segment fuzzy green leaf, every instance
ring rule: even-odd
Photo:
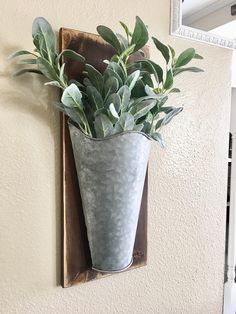
[[[182,112],[183,108],[184,107],[178,107],[180,108],[175,108],[167,114],[166,115],[163,120],[163,125],[167,125],[173,118],[181,112]]]
[[[123,113],[122,114],[117,122],[116,122],[114,130],[114,133],[120,133],[126,131],[133,130],[135,123],[134,124],[134,119],[133,115],[127,112]]]
[[[130,46],[123,51],[120,56],[121,59],[128,58],[135,50],[135,44],[134,44]]]
[[[57,75],[54,68],[53,67],[46,59],[39,57],[37,60],[37,62],[38,70],[42,72],[44,76],[51,80],[58,80],[59,77]]]
[[[102,74],[91,65],[86,63],[85,68],[88,74],[88,77],[91,82],[96,89],[101,93],[102,93],[103,87],[103,78]]]
[[[140,132],[140,130],[141,132],[144,126],[144,124],[138,124],[134,126],[133,130],[138,131]]]
[[[122,86],[123,85],[123,81],[122,80],[118,73],[116,73],[113,69],[109,68],[105,68],[107,69],[105,70],[103,75],[104,79],[105,82],[109,77],[114,77],[118,80],[119,86]]]
[[[156,132],[152,134],[152,138],[159,143],[162,148],[164,148],[164,142],[161,134],[157,132]]]
[[[86,91],[86,93],[88,97],[90,102],[91,102],[92,106],[94,109],[95,110],[101,109],[103,106],[103,100],[101,95],[98,91],[94,86],[87,86]]]
[[[107,68],[111,69],[119,75],[119,76],[122,80],[124,82],[126,77],[125,73],[123,69],[118,63],[114,62],[112,62],[112,61],[108,63],[108,67]]]
[[[131,92],[134,87],[136,83],[139,78],[140,74],[140,70],[137,70],[135,71],[129,75],[125,83],[125,86],[126,84],[129,88]]]
[[[77,124],[82,126],[83,124],[84,126],[85,122],[84,118],[81,114],[81,111],[77,108],[69,108],[64,106],[64,111],[67,116]]]
[[[36,43],[36,47],[42,54],[51,64],[55,57],[56,38],[51,26],[45,18],[41,17],[37,17],[34,21],[32,27],[32,35],[34,39],[38,39],[34,42]]]
[[[156,124],[156,125],[155,129],[157,130],[161,128],[161,127],[166,125],[177,115],[181,112],[182,112],[183,108],[181,107],[177,107],[179,108],[173,108],[172,110],[168,110],[168,112],[165,117],[159,120]]]
[[[153,37],[152,38],[154,43],[156,47],[161,53],[166,61],[167,65],[169,63],[170,57],[170,52],[168,46],[167,46],[160,42],[157,38]]]
[[[102,138],[107,137],[107,136],[112,134],[113,129],[113,125],[112,123],[109,119],[105,114],[100,114],[96,116],[94,123],[95,131],[96,131],[96,135],[98,138]]]
[[[157,64],[153,62],[150,60],[147,59],[145,60],[136,61],[141,65],[142,70],[144,70],[151,74],[154,74],[156,81],[159,83],[163,82],[163,71],[161,67]]]
[[[110,95],[118,91],[119,85],[118,80],[114,77],[109,77],[106,81],[104,85],[104,97],[105,95],[104,99],[106,100],[109,96]]]
[[[164,86],[163,84],[164,89],[168,90],[169,89],[173,86],[173,74],[171,69],[170,68],[167,72],[166,80],[165,81]]]
[[[147,101],[142,101],[131,107],[130,112],[134,117],[135,121],[140,118],[144,116],[156,105],[156,101],[145,100]]]
[[[62,56],[79,62],[84,62],[85,60],[85,58],[81,55],[70,49],[66,49],[64,50],[59,54],[57,60],[58,58],[58,62],[59,60]]]
[[[134,51],[138,51],[140,49],[145,46],[145,45],[148,41],[148,32],[146,27],[142,20],[137,16],[136,17],[136,22],[134,30],[132,36],[131,45],[135,44],[135,48]]]
[[[128,40],[122,35],[118,33],[116,33],[116,35],[120,43],[122,51],[123,51],[128,48],[129,44],[128,46]]]
[[[130,100],[131,94],[131,92],[128,86],[127,85],[123,85],[125,86],[122,86],[119,90],[117,94],[120,96],[121,102],[121,110],[122,112],[128,108]]]
[[[111,94],[107,99],[105,105],[106,108],[109,108],[109,105],[112,103],[114,106],[117,112],[119,113],[121,109],[121,99],[119,95],[115,93]]]
[[[181,53],[177,59],[176,64],[175,62],[175,66],[176,68],[181,67],[187,64],[194,58],[195,54],[196,54],[195,49],[191,48],[189,48],[187,49]]]
[[[129,30],[127,25],[121,21],[120,22],[120,23],[124,30],[126,34],[127,38],[127,40],[129,40],[129,36],[132,36],[132,34]]]
[[[202,56],[196,53],[195,52],[194,59],[198,59],[202,60],[204,58]]]
[[[62,95],[61,102],[66,106],[70,108],[79,108],[82,112],[83,108],[82,99],[82,95],[79,89],[75,84],[71,84],[65,89]]]
[[[122,53],[122,49],[119,41],[117,37],[113,31],[109,28],[105,26],[101,25],[100,24],[97,28],[97,31],[100,36],[107,42],[116,50],[118,54],[120,54]]]
[[[168,46],[169,48],[171,53],[172,59],[173,61],[175,57],[175,52],[174,48],[169,45]]]
[[[119,119],[119,116],[113,103],[112,102],[109,106],[109,108],[110,112],[114,119],[115,118],[116,120]]]
[[[59,78],[60,76],[60,82],[61,80],[64,84],[65,83],[64,80],[65,77],[64,74],[65,63],[63,63],[60,69],[60,73]]]

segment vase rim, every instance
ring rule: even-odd
[[[143,135],[145,137],[150,141],[153,139],[147,134],[143,132],[139,131],[132,130],[128,131],[126,131],[119,133],[107,136],[108,137],[101,138],[97,138],[91,137],[84,133],[81,129],[76,126],[69,120],[68,119],[68,123],[69,127],[74,127],[77,131],[90,140],[97,141],[103,141],[112,139],[117,137],[126,135],[127,134],[133,134],[131,133]]]

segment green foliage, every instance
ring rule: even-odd
[[[107,42],[114,47],[114,48],[118,54],[120,54],[122,50],[118,37],[115,34],[111,29],[105,26],[101,25],[97,27],[97,31],[100,36]]]
[[[136,22],[133,34],[132,35],[131,44],[135,45],[134,51],[138,51],[139,49],[143,48],[148,41],[149,37],[148,36],[148,32],[146,27],[142,20],[137,16],[136,18]]]
[[[153,42],[164,61],[164,67],[147,58],[142,50],[148,41],[149,37],[147,27],[138,16],[132,33],[124,22],[120,22],[125,35],[115,33],[108,27],[101,25],[96,28],[102,38],[114,48],[114,54],[110,60],[104,60],[106,67],[104,73],[100,73],[95,67],[86,62],[85,67],[83,83],[76,80],[69,80],[66,75],[64,58],[69,58],[79,62],[85,62],[85,58],[72,50],[66,49],[59,53],[56,51],[57,43],[56,38],[51,26],[44,18],[40,17],[34,20],[32,30],[33,42],[36,48],[34,53],[24,50],[18,51],[9,56],[9,59],[20,58],[19,64],[29,66],[21,69],[14,74],[17,76],[30,72],[43,75],[48,81],[44,84],[60,88],[63,92],[60,103],[55,104],[56,108],[63,112],[86,134],[91,137],[102,138],[126,131],[136,131],[146,133],[163,147],[164,143],[160,132],[172,119],[182,111],[183,107],[166,106],[169,94],[181,92],[174,84],[175,76],[185,72],[203,72],[200,68],[187,65],[194,59],[202,60],[201,56],[192,48],[187,49],[177,56],[173,47],[164,44],[156,38],[152,37]]]
[[[33,22],[32,28],[32,32],[33,42],[35,46],[35,53],[30,52],[26,50],[21,50],[14,53],[9,56],[9,59],[13,59],[17,57],[22,57],[30,55],[34,57],[33,59],[21,59],[20,62],[23,65],[33,65],[35,68],[24,68],[17,71],[14,75],[18,76],[29,72],[41,74],[46,77],[50,81],[44,84],[55,86],[64,89],[68,86],[66,74],[65,76],[64,71],[64,65],[60,63],[61,56],[73,59],[79,62],[84,62],[84,57],[69,49],[64,50],[59,54],[56,50],[57,42],[56,37],[53,31],[51,26],[46,19],[42,17],[37,17]]]

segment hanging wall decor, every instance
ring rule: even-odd
[[[62,278],[64,288],[73,284],[89,281],[107,275],[107,273],[101,272],[92,268],[91,258],[81,199],[81,194],[76,174],[75,160],[72,147],[68,124],[68,119],[63,113],[61,117],[62,145],[62,178],[63,198],[62,202],[63,214],[63,263]],[[114,49],[101,38],[100,36],[80,31],[62,28],[59,35],[61,44],[61,50],[66,49],[70,49],[84,56],[87,62],[103,73],[106,67],[105,63],[101,61],[106,59],[110,59],[114,53]],[[147,173],[142,194],[142,198],[134,248],[132,247],[133,262],[130,269],[146,265],[147,255]],[[83,64],[79,63],[75,60],[65,58],[65,70],[69,79],[77,78],[81,77],[84,70]],[[103,151],[102,155],[102,159],[111,159],[110,155]],[[108,220],[106,220],[102,228],[107,226]],[[148,49],[146,46],[144,50],[148,56]],[[122,204],[120,199],[116,203]],[[124,227],[122,223],[121,230],[122,232]],[[128,217],[123,219],[128,222]],[[83,140],[89,140],[86,136]],[[113,141],[117,139],[115,137],[111,144],[113,146]],[[98,247],[104,243],[98,243]],[[103,144],[101,141],[101,146],[103,150]],[[78,134],[82,137],[82,132]],[[111,208],[113,208],[113,204],[110,204]],[[128,206],[123,205],[125,209]],[[97,184],[94,188],[98,188]],[[118,172],[118,175],[123,175]]]
[[[187,71],[194,72],[202,72],[199,68],[185,66],[194,59],[203,59],[193,48],[187,49],[177,57],[173,48],[160,42],[157,38],[152,37],[153,42],[165,62],[164,68],[149,59],[147,44],[149,38],[147,27],[138,16],[132,34],[125,24],[120,22],[126,36],[116,34],[108,27],[100,25],[96,28],[100,36],[64,28],[60,29],[60,53],[56,48],[56,38],[50,24],[41,16],[34,20],[32,30],[33,42],[36,48],[33,53],[23,50],[13,53],[10,58],[30,56],[20,62],[28,67],[15,72],[16,77],[28,72],[44,75],[48,81],[44,84],[61,88],[61,101],[56,103],[56,107],[61,111],[62,183],[63,234],[62,275],[62,286],[67,287],[115,273],[145,265],[147,258],[147,167],[151,142],[155,139],[163,148],[163,141],[160,131],[184,108],[167,105],[168,94],[181,92],[178,88],[173,87],[175,76]]]

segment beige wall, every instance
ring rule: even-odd
[[[230,73],[231,51],[175,38],[169,36],[169,1],[152,0],[120,1],[32,0],[6,0],[1,4],[0,59],[0,225],[0,312],[5,314],[12,313],[75,313],[98,314],[129,313],[192,314],[214,314],[221,313],[223,289],[227,152],[230,100]],[[195,47],[205,58],[201,65],[206,71],[202,75],[184,74],[175,85],[182,89],[182,95],[174,97],[173,104],[185,104],[185,110],[164,132],[167,147],[164,151],[154,142],[150,162],[148,244],[148,266],[143,268],[68,289],[62,289],[59,284],[60,263],[59,256],[60,239],[59,164],[59,118],[50,106],[55,96],[50,88],[43,87],[36,77],[27,76],[23,79],[13,80],[10,76],[12,65],[6,63],[5,58],[11,52],[19,48],[32,48],[30,31],[33,18],[40,15],[45,16],[51,23],[56,31],[62,26],[94,32],[96,25],[102,23],[114,28],[122,20],[133,26],[135,15],[140,15],[149,26],[150,32],[176,47],[178,52],[190,46]],[[161,57],[152,50],[152,57],[158,61]]]

